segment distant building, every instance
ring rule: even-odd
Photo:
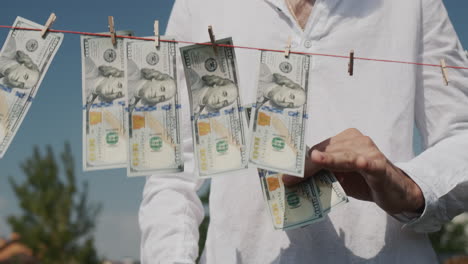
[[[444,262],[444,264],[468,264],[468,256],[460,256],[458,257],[454,257]]]
[[[19,235],[15,233],[12,233],[9,239],[0,238],[0,264],[10,264],[14,263],[23,264],[40,264],[32,255],[32,250],[27,247],[19,242]]]

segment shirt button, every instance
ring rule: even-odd
[[[312,41],[308,40],[304,42],[304,46],[307,48],[311,48],[312,46]]]

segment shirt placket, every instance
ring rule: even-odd
[[[300,44],[301,37],[300,37],[303,33],[302,29],[301,29],[291,13],[285,1],[287,0],[263,0],[268,3],[269,3],[282,18],[287,20],[288,24],[291,25],[291,30],[292,32],[285,35],[284,39],[288,39],[288,37],[291,37],[291,49],[296,51]]]
[[[338,0],[317,0],[313,8],[310,16],[304,30],[302,30],[289,9],[285,1],[287,0],[264,0],[276,8],[277,12],[287,18],[292,26],[293,35],[291,35],[292,39],[291,47],[293,51],[308,52],[312,52],[317,45],[318,40],[319,41],[324,30],[324,26],[326,22],[329,12],[329,8],[326,8],[325,4],[332,5]]]
[[[324,29],[329,12],[329,10],[326,6],[330,0],[316,0],[316,2],[307,23],[305,28],[301,35],[300,44],[300,51],[307,52],[312,52],[317,45],[322,35],[323,35]]]

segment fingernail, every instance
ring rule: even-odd
[[[311,154],[310,152],[310,160],[319,160],[319,161],[323,160],[323,155],[318,150],[314,149],[312,152]]]
[[[320,151],[316,150],[314,150],[316,154],[315,154],[317,157],[319,161],[324,161],[325,157]]]

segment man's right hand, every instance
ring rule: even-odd
[[[357,199],[374,202],[390,214],[395,214],[403,212],[420,212],[424,205],[424,197],[421,190],[417,184],[401,170],[390,162],[371,139],[356,129],[347,129],[339,134],[324,141],[314,146],[309,152],[309,156],[306,160],[304,178],[300,178],[287,175],[283,176],[283,180],[286,186],[290,186],[296,184],[309,178],[316,174],[320,169],[327,169],[333,172],[347,194],[348,195]]]

